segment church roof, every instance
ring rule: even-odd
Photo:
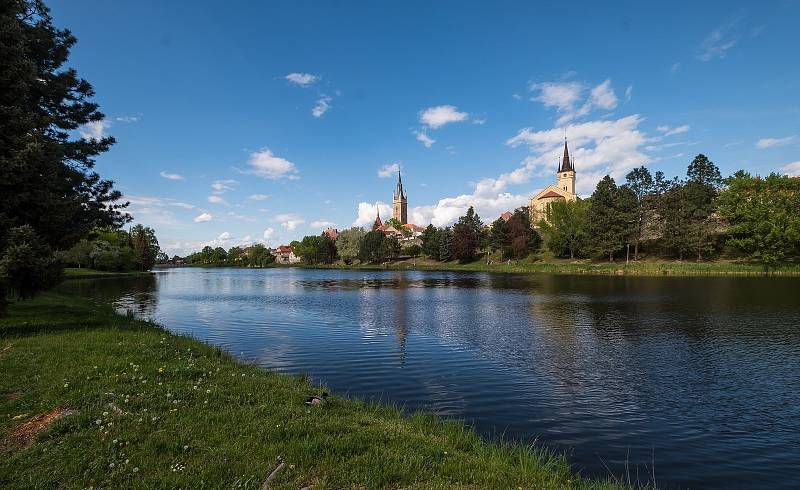
[[[401,176],[399,169],[398,171],[398,179],[396,187],[394,194],[394,200],[406,199],[406,196],[403,188]]]
[[[559,173],[564,172],[570,171],[574,171],[573,161],[570,158],[567,141],[565,137],[564,152],[563,157],[560,164],[558,171]]]
[[[383,224],[380,217],[379,213],[379,209],[377,212],[377,213],[375,221],[374,221],[372,229],[375,230],[381,227]]]
[[[564,196],[555,192],[556,191],[550,190],[548,192],[543,195],[539,196],[538,195],[538,199],[549,198],[555,197],[559,197],[563,198]]]

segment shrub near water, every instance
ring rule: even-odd
[[[366,487],[445,488],[464,486],[475,488],[603,488],[613,486],[575,478],[564,459],[522,446],[488,444],[462,426],[425,415],[406,417],[392,408],[332,396],[324,407],[306,407],[304,398],[322,391],[301,378],[273,373],[242,364],[214,348],[188,338],[174,336],[153,325],[114,315],[108,307],[94,306],[81,299],[49,293],[36,300],[14,304],[7,319],[0,320],[0,393],[0,435],[3,445],[0,461],[0,488],[57,487],[94,488],[213,487],[259,488],[266,477],[282,460],[287,463],[270,488],[297,488],[311,484],[316,488]],[[38,441],[27,450],[10,447],[7,436],[34,416],[51,412],[58,407],[70,410],[69,415],[58,417],[38,435]]]

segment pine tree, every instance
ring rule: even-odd
[[[598,184],[591,198],[589,212],[590,232],[596,250],[599,254],[608,256],[609,261],[613,261],[615,252],[619,251],[630,241],[635,229],[635,198],[632,191],[624,187],[619,188],[611,177],[606,175]]]

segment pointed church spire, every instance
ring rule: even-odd
[[[401,174],[399,170],[398,171],[398,179],[396,187],[394,194],[394,199],[397,200],[401,199],[405,199],[404,189],[403,188]]]
[[[558,172],[574,171],[573,163],[570,159],[567,141],[566,135],[565,137],[564,152],[563,157],[560,164]]]
[[[375,230],[381,227],[383,224],[380,217],[379,208],[377,204],[376,205],[376,218],[373,224],[372,230],[374,231]]]

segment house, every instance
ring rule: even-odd
[[[283,264],[296,264],[301,261],[300,257],[295,255],[292,247],[287,245],[281,245],[274,250],[273,254],[276,259],[276,263]]]
[[[337,229],[332,227],[328,227],[323,233],[323,236],[330,238],[335,241],[338,237],[339,233]]]

